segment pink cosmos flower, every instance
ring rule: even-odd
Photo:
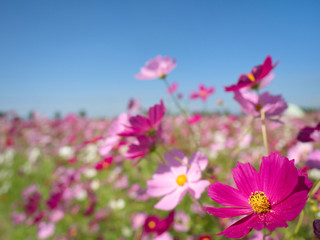
[[[125,130],[125,125],[128,124],[129,119],[128,115],[129,114],[123,113],[119,115],[117,119],[113,122],[108,131],[108,135],[105,139],[102,145],[99,150],[100,155],[105,156],[107,156],[113,148],[119,144],[121,140],[121,137],[117,135]]]
[[[200,114],[194,114],[193,116],[188,119],[188,124],[191,125],[192,125],[200,121],[201,121],[202,117],[202,115]]]
[[[308,159],[306,165],[310,167],[311,168],[315,168],[320,169],[320,150],[315,150],[309,154]]]
[[[139,115],[132,117],[129,118],[129,125],[126,126],[125,130],[118,134],[120,136],[127,137],[131,136],[148,135],[155,135],[155,134],[159,129],[161,121],[165,113],[166,109],[164,105],[162,100],[161,99],[160,104],[157,104],[150,108],[149,109],[148,113],[148,117],[146,117]]]
[[[137,112],[140,108],[141,102],[139,100],[135,99],[134,100],[133,98],[129,100],[128,106],[127,108],[130,113],[135,112]]]
[[[297,139],[302,142],[311,142],[315,141],[316,142],[320,142],[320,122],[315,126],[317,127],[310,127],[308,126],[301,129],[298,135]]]
[[[201,101],[206,101],[208,96],[214,93],[215,89],[213,87],[209,87],[207,88],[202,84],[200,84],[199,87],[199,92],[192,92],[190,95],[190,99],[196,99],[200,98],[203,100]]]
[[[154,150],[155,150],[156,140],[157,139],[153,136],[147,137],[149,136],[137,136],[137,141],[134,143],[130,145],[128,150],[125,154],[124,156],[127,158],[132,159],[140,158],[143,157]]]
[[[246,235],[253,229],[260,230],[267,227],[270,232],[279,227],[287,227],[287,221],[292,221],[299,215],[305,205],[308,198],[308,193],[312,186],[312,182],[308,180],[307,175],[304,174],[294,166],[294,161],[281,156],[277,153],[273,153],[267,157],[263,157],[259,173],[250,163],[243,164],[238,162],[237,168],[232,170],[234,180],[238,189],[217,182],[213,184],[207,189],[209,197],[218,203],[227,207],[223,208],[209,207],[204,208],[209,213],[219,217],[233,217],[247,215],[217,235],[224,235],[229,238],[240,238]]]
[[[164,239],[172,239],[171,235],[167,236],[167,231],[169,230],[173,223],[175,214],[174,211],[171,211],[168,216],[163,219],[161,219],[157,216],[153,215],[147,217],[145,220],[143,227],[143,235],[155,234],[157,236],[156,237],[152,239],[159,239],[157,240]]]
[[[163,56],[158,56],[153,59],[149,60],[145,65],[145,66],[140,69],[140,73],[136,74],[135,78],[142,80],[150,80],[158,78],[163,79],[167,76],[167,74],[171,72],[177,65],[176,60],[171,58],[167,56],[161,57]]]
[[[50,222],[48,223],[44,222],[40,222],[38,225],[38,230],[37,228],[38,234],[37,232],[38,239],[46,239],[50,237],[54,234],[55,230],[55,224]]]
[[[242,107],[242,111],[249,115],[256,117],[260,116],[261,112],[260,114],[261,109],[263,109],[265,113],[266,118],[277,117],[281,115],[286,109],[287,108],[287,104],[283,99],[281,95],[271,95],[270,93],[266,92],[262,94],[261,93],[260,99],[258,95],[258,94],[250,92],[242,92],[238,91],[234,93],[234,98]]]
[[[113,157],[111,156],[109,157],[107,157],[103,159],[103,160],[99,162],[95,165],[95,169],[100,170],[109,168],[113,161]]]
[[[160,165],[150,181],[147,182],[147,192],[150,196],[157,197],[164,196],[155,206],[156,209],[167,210],[171,210],[175,208],[183,198],[186,193],[188,192],[198,200],[205,188],[209,185],[209,181],[205,180],[201,180],[201,172],[206,168],[208,161],[205,155],[199,152],[194,153],[189,160],[187,158],[182,151],[176,149],[165,153],[165,158],[168,165]],[[176,160],[180,158],[180,161]]]
[[[178,84],[179,83],[175,82],[173,83],[168,87],[167,92],[169,94],[173,94],[178,88]]]
[[[225,86],[225,91],[229,92],[231,91],[233,92],[241,90],[239,89],[247,88],[258,89],[267,85],[268,85],[273,78],[275,76],[270,72],[277,66],[278,62],[278,61],[272,65],[272,58],[271,56],[267,56],[263,64],[257,66],[252,69],[250,73],[246,74],[241,74],[236,84],[226,87]]]

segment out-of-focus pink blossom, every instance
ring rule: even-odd
[[[40,222],[38,225],[38,230],[37,228],[38,234],[38,239],[46,239],[50,237],[54,234],[55,228],[55,227],[54,223],[49,222],[49,223],[44,222]]]
[[[311,168],[315,168],[320,169],[320,150],[314,150],[314,151],[310,153],[307,159],[308,159],[306,165],[310,167]]]
[[[320,142],[320,122],[315,126],[317,127],[312,127],[308,126],[301,129],[298,135],[297,139],[302,142]]]
[[[291,159],[295,159],[295,164],[297,164],[301,162],[301,160],[306,160],[308,156],[313,149],[313,145],[310,143],[306,143],[298,142],[297,144],[291,147],[288,151],[288,158]]]
[[[179,83],[175,82],[173,83],[168,87],[167,92],[169,94],[173,94],[178,88],[178,84]]]
[[[173,227],[175,231],[180,232],[187,232],[189,229],[190,223],[190,219],[189,215],[188,215],[183,211],[178,211],[176,212],[175,213],[175,219]]]
[[[265,114],[266,119],[267,118],[272,119],[272,117],[279,117],[286,109],[287,108],[287,104],[283,99],[281,95],[271,95],[270,93],[266,92],[262,94],[261,93],[260,99],[258,95],[258,94],[250,92],[242,92],[238,91],[234,93],[234,98],[242,107],[242,111],[249,115],[257,117],[261,115],[261,109],[263,109]]]
[[[156,139],[154,136],[149,136],[151,137],[145,136],[137,136],[137,141],[134,143],[130,145],[128,151],[123,155],[127,158],[132,159],[140,158],[145,156],[150,152],[151,152],[155,149]]]
[[[239,89],[247,88],[258,89],[263,87],[269,84],[269,82],[273,79],[274,75],[271,71],[277,66],[278,62],[272,64],[272,58],[271,56],[267,56],[263,64],[257,66],[252,69],[250,73],[240,75],[240,76],[237,83],[233,85],[226,87],[225,86],[225,91],[230,92],[230,91],[235,92],[241,90]]]
[[[147,182],[147,192],[150,196],[155,197],[165,196],[155,205],[155,209],[168,210],[172,210],[178,205],[188,191],[194,198],[199,199],[204,190],[210,183],[206,180],[201,180],[201,173],[206,167],[208,163],[206,156],[199,152],[194,153],[189,160],[187,158],[181,150],[173,150],[164,154],[168,165],[161,165],[153,176],[152,179]],[[176,160],[180,158],[180,161]]]
[[[155,134],[159,128],[159,126],[164,115],[166,110],[162,100],[161,100],[160,104],[157,104],[150,108],[149,109],[148,113],[148,117],[146,117],[139,115],[132,117],[129,118],[129,125],[126,126],[125,130],[118,134],[120,136],[126,137],[130,136],[149,135],[155,135]]]
[[[127,114],[125,113],[123,113],[119,115],[117,119],[113,122],[108,131],[108,135],[105,139],[102,145],[99,150],[100,155],[105,156],[107,156],[110,152],[121,140],[121,137],[117,135],[125,130],[125,126],[129,124],[128,120],[129,118]]]
[[[202,84],[200,84],[199,87],[199,92],[192,92],[190,95],[190,99],[196,99],[200,98],[203,100],[201,101],[206,101],[209,96],[214,93],[215,89],[213,87],[209,87],[207,88]]]
[[[15,226],[22,223],[26,219],[26,215],[22,213],[14,212],[12,214],[11,212],[11,217],[13,222],[13,226],[14,224]]]
[[[111,156],[105,158],[100,162],[99,162],[95,165],[95,169],[100,170],[109,168],[113,161],[113,157]]]
[[[177,65],[176,60],[171,58],[167,56],[161,57],[163,56],[158,56],[153,59],[149,60],[145,65],[145,66],[141,68],[139,73],[135,75],[135,78],[142,80],[150,80],[158,78],[162,79],[166,77],[168,73],[170,73]]]
[[[192,125],[200,121],[201,121],[202,117],[202,115],[200,114],[194,114],[193,116],[188,119],[188,124]]]
[[[128,106],[127,108],[130,113],[136,112],[140,109],[141,103],[139,100],[135,99],[133,99],[133,98],[129,100]]]

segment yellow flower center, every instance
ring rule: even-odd
[[[200,90],[200,94],[198,94],[202,97],[205,97],[207,94],[207,92],[203,90]]]
[[[154,229],[156,225],[157,224],[153,221],[151,221],[148,223],[148,227],[151,229]]]
[[[251,195],[248,200],[249,200],[249,204],[250,204],[254,212],[259,213],[265,213],[269,211],[270,209],[270,203],[267,197],[264,193],[264,192],[259,191],[255,191],[255,193],[252,192]]]
[[[250,74],[247,75],[249,79],[253,82],[255,81],[255,79],[254,75],[250,73]]]
[[[103,162],[102,165],[105,170],[107,168],[111,165],[107,162]]]
[[[182,175],[178,176],[178,177],[176,181],[179,186],[183,186],[185,183],[186,181],[187,183],[187,179],[186,175]]]
[[[211,240],[207,237],[203,238],[201,239],[203,240]]]

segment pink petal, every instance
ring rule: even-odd
[[[194,198],[199,199],[201,196],[206,187],[210,185],[210,182],[206,180],[199,180],[201,181],[193,182],[188,182],[189,190],[190,193]]]
[[[149,109],[148,114],[149,119],[151,126],[155,127],[159,124],[165,113],[166,109],[164,105],[162,99],[159,106],[159,104],[157,104],[155,105]]]
[[[154,207],[157,209],[164,210],[171,210],[175,208],[180,202],[183,198],[187,191],[187,187],[178,187],[177,189],[163,197]]]
[[[200,179],[201,177],[201,173],[206,167],[208,163],[208,161],[207,157],[203,154],[199,152],[196,152],[191,156],[189,161],[190,167],[187,174],[188,181],[196,181]]]
[[[249,233],[252,229],[252,224],[253,222],[258,220],[259,219],[258,215],[254,214],[252,214],[250,215],[245,217],[236,222],[223,231],[217,234],[218,235],[225,235],[225,237],[230,238],[241,238]]]
[[[211,186],[207,189],[208,193],[208,196],[218,203],[222,205],[234,207],[238,207],[251,208],[251,206],[248,202],[248,199],[250,195],[247,196],[242,193],[238,190],[227,185],[217,182],[213,183],[215,184],[209,185]]]
[[[153,197],[158,197],[172,192],[180,186],[174,181],[171,180],[173,179],[165,179],[165,178],[162,180],[151,180],[147,181],[147,194]]]
[[[258,186],[259,177],[257,172],[250,163],[243,164],[243,163],[238,162],[237,167],[236,169],[232,169],[233,177],[239,191],[247,197],[248,199],[252,192],[258,191],[260,190]]]
[[[182,151],[175,149],[165,153],[165,158],[167,162],[168,166],[170,166],[172,172],[177,176],[182,175],[187,173],[187,165],[186,165],[182,164],[185,163],[186,164],[187,164],[188,160]],[[180,159],[180,161],[179,162],[176,158]],[[180,163],[182,162],[184,163]]]
[[[208,213],[219,217],[226,218],[239,216],[252,214],[253,212],[254,211],[250,208],[222,208],[208,207],[204,207],[204,210],[208,212]]]
[[[160,235],[153,238],[153,240],[173,240],[173,237],[167,232],[165,232]]]
[[[293,161],[289,161],[287,158],[283,157],[276,153],[273,153],[267,157],[263,157],[260,170],[261,182],[261,187],[264,192],[267,196],[272,205],[276,204],[286,198],[292,191],[296,187],[298,179],[298,172],[295,166]]]

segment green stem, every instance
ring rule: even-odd
[[[185,118],[186,121],[186,123],[189,117],[188,114],[185,109],[183,109],[177,100],[174,96],[173,94],[170,94],[173,101],[177,108],[178,108]],[[187,126],[189,131],[191,134],[191,136],[196,147],[197,148],[199,148],[199,144],[195,137],[195,134],[193,130],[189,124],[187,123],[186,124]],[[166,85],[167,89],[169,88],[169,84],[167,80],[165,79],[167,78],[162,78],[162,79]]]
[[[300,214],[298,222],[296,227],[294,231],[295,236],[299,231],[303,220],[304,214],[304,210],[302,210],[302,212]]]
[[[261,119],[262,123],[261,128],[263,140],[264,146],[266,153],[267,157],[269,155],[269,151],[268,142],[267,133],[265,119],[265,113],[263,109],[263,108],[262,106],[260,113],[261,111]]]

